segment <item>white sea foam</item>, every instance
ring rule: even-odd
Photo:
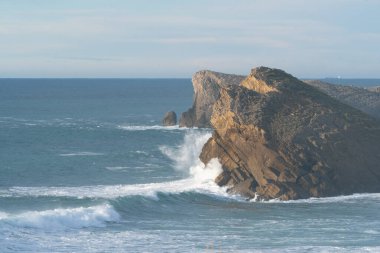
[[[132,168],[131,167],[125,166],[110,166],[106,167],[107,170],[114,171],[120,171],[128,169]]]
[[[217,159],[212,159],[206,166],[201,162],[198,157],[204,144],[211,136],[211,132],[196,130],[198,131],[188,130],[182,144],[176,147],[164,146],[160,147],[161,152],[169,157],[173,161],[175,169],[184,172],[188,178],[166,182],[128,185],[105,185],[70,187],[20,187],[0,188],[0,197],[45,196],[70,197],[77,198],[99,198],[112,199],[120,197],[141,195],[150,197],[157,198],[157,193],[176,194],[184,192],[195,192],[239,199],[237,196],[230,196],[226,193],[226,189],[218,186],[214,183],[215,177],[219,175],[222,171],[220,163]],[[296,203],[320,203],[359,202],[365,199],[380,201],[380,193],[373,193],[371,194],[355,194],[347,196],[343,196],[322,198],[315,198],[286,201],[274,200],[266,201],[263,203],[283,203],[287,204]],[[76,153],[60,154],[64,156],[87,155],[102,155],[102,153],[86,152],[78,152]],[[114,167],[107,167],[106,169],[116,171],[130,169],[130,167],[124,166],[116,166]],[[157,128],[167,128],[165,127],[157,126]]]
[[[137,154],[149,155],[149,153],[145,151],[137,150],[136,151],[132,151]]]
[[[4,212],[0,212],[0,220],[4,219],[8,217],[8,214]]]
[[[359,202],[363,200],[375,200],[380,201],[380,193],[363,193],[359,194],[360,193],[356,194],[341,196],[331,197],[313,198],[305,199],[293,200],[283,201],[276,199],[271,200],[267,201],[263,201],[266,203],[317,203],[339,203],[343,202],[348,203]]]
[[[200,193],[227,196],[225,190],[216,185],[213,181],[207,180],[207,177],[197,176],[191,178],[160,183],[139,184],[127,185],[103,185],[91,186],[69,187],[12,187],[5,190],[0,190],[0,197],[26,197],[24,196],[38,197],[54,196],[55,197],[70,197],[82,199],[83,198],[97,198],[114,199],[119,197],[134,196],[138,195],[143,196],[157,198],[157,193],[172,194],[176,194],[184,192],[198,192]],[[213,175],[211,172],[209,175]]]
[[[190,167],[190,174],[192,178],[196,181],[201,182],[206,182],[215,180],[216,177],[221,173],[222,173],[222,167],[218,159],[216,158],[212,158],[207,165],[205,165],[201,162],[200,161],[195,165]]]
[[[183,144],[179,146],[175,147],[163,146],[160,147],[160,151],[174,161],[175,170],[176,169],[190,174],[191,169],[190,168],[194,166],[198,166],[200,162],[199,156],[204,145],[211,136],[211,132],[188,131],[184,138]]]
[[[139,195],[157,198],[157,193],[176,194],[184,192],[197,192],[206,194],[210,194],[228,197],[225,189],[215,184],[214,180],[222,171],[220,163],[217,159],[212,159],[206,166],[201,162],[198,157],[204,144],[210,138],[210,133],[206,132],[201,133],[192,131],[185,136],[184,143],[177,150],[166,147],[162,148],[163,152],[175,161],[175,167],[179,170],[186,171],[187,178],[180,180],[166,182],[128,185],[103,185],[91,186],[69,187],[13,187],[0,190],[0,197],[45,196],[70,197],[79,198],[99,198],[112,199],[120,197]],[[108,170],[122,170],[127,167],[107,167]]]
[[[376,246],[370,247],[348,247],[328,246],[298,246],[294,247],[283,247],[275,248],[277,247],[271,248],[264,248],[262,249],[258,248],[254,250],[253,250],[249,252],[264,253],[275,253],[279,252],[290,253],[302,253],[306,252],[311,253],[332,253],[330,252],[339,253],[344,253],[348,252],[353,253],[362,253],[366,252],[370,253],[375,252],[380,252],[380,247]],[[234,252],[248,252],[245,250],[234,250]]]
[[[380,231],[375,230],[371,229],[367,230],[365,230],[364,233],[375,235],[376,235],[380,234]]]
[[[178,125],[174,126],[168,126],[154,125],[150,126],[144,125],[119,125],[118,128],[123,130],[132,131],[137,131],[156,130],[188,130],[188,128],[180,127]]]
[[[68,157],[73,156],[99,156],[104,155],[104,153],[90,152],[83,151],[83,152],[68,153],[60,154],[58,155],[60,156],[64,156]]]
[[[120,218],[119,214],[115,211],[111,205],[106,204],[96,206],[60,209],[55,209],[40,211],[30,211],[18,214],[5,214],[7,213],[0,214],[0,222],[5,222],[6,224],[10,224],[14,226],[28,227],[48,229],[73,228],[92,227],[102,227],[106,225],[106,222],[117,222]]]

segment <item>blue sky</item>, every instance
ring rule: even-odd
[[[298,77],[307,77],[380,78],[380,0],[321,0],[317,1],[295,0],[134,0],[0,0],[0,77],[189,77],[198,70],[207,69],[230,73],[248,74],[252,67],[263,65],[282,69]]]

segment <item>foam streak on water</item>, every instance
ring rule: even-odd
[[[112,222],[119,221],[119,215],[113,208],[113,207],[107,204],[88,207],[70,208],[62,209],[63,208],[40,211],[31,211],[15,214],[0,213],[0,224],[4,224],[22,227],[40,228],[46,230],[66,228],[98,227],[102,227],[106,225],[106,222],[114,221]]]
[[[121,125],[117,127],[122,130],[131,131],[138,131],[157,130],[168,130],[166,131],[173,130],[180,130],[185,131],[183,130],[187,130],[190,128],[182,127],[177,126],[179,125],[173,126],[167,126],[155,125],[151,126],[141,125]]]
[[[190,172],[189,168],[193,167],[198,165],[200,161],[199,156],[204,145],[211,136],[211,133],[207,131],[205,132],[199,132],[192,130],[186,133],[183,143],[179,147],[160,146],[161,152],[170,158],[174,163],[176,169],[184,172],[189,174]]]
[[[359,202],[365,200],[375,200],[380,201],[380,193],[364,193],[358,194],[360,193],[356,194],[341,196],[330,197],[312,198],[306,199],[290,200],[284,201],[275,199],[267,201],[264,201],[264,203],[283,203],[287,204],[308,203],[316,204],[321,203],[352,203]]]
[[[75,156],[99,156],[104,155],[103,153],[91,152],[83,151],[83,152],[67,153],[61,154],[58,156],[68,156],[66,157]]]
[[[214,183],[214,179],[223,171],[218,160],[214,157],[206,166],[201,162],[198,157],[204,144],[212,135],[208,132],[201,132],[189,131],[184,138],[184,142],[178,147],[174,148],[162,146],[160,150],[175,162],[175,168],[184,172],[187,178],[180,180],[156,183],[124,185],[104,185],[71,187],[13,187],[5,189],[0,189],[0,197],[22,197],[26,196],[37,197],[46,196],[63,197],[86,198],[98,198],[111,199],[128,196],[135,196],[137,195],[157,198],[157,193],[176,194],[186,192],[197,192],[216,195],[227,196],[224,188],[220,188]],[[99,155],[88,152],[81,152],[73,154],[65,154],[68,155]],[[114,168],[120,169],[118,166]]]
[[[129,185],[109,185],[111,186],[104,185],[92,186],[70,187],[12,187],[8,189],[0,190],[0,196],[3,197],[26,197],[24,196],[35,197],[49,196],[60,197],[89,198],[99,198],[112,199],[120,197],[133,196],[137,196],[156,197],[157,193],[172,194],[177,194],[185,192],[201,192],[201,193],[227,196],[224,189],[219,187],[210,180],[206,180],[207,176],[198,176],[186,179],[160,183],[139,184]],[[209,174],[214,176],[214,171]]]
[[[228,195],[225,189],[216,185],[213,179],[222,171],[218,159],[213,159],[205,166],[198,158],[204,143],[211,137],[211,130],[159,126],[165,111],[185,112],[192,101],[193,90],[190,79],[141,80],[129,79],[67,79],[16,79],[8,80],[2,79],[0,85],[0,253],[29,252],[105,252],[109,253],[118,252],[380,252],[380,194],[358,194],[328,198],[287,201],[248,202],[241,198]]]

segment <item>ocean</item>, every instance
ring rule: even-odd
[[[218,187],[213,181],[221,169],[216,159],[206,166],[197,159],[203,145],[211,135],[211,129],[192,129],[160,126],[165,111],[174,110],[179,114],[191,107],[193,91],[190,79],[0,79],[0,252],[254,252],[380,252],[380,194],[358,194],[328,198],[282,201],[250,202],[240,197],[227,194],[225,188]]]

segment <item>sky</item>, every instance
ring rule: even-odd
[[[375,0],[186,0],[6,0],[0,0],[0,77],[146,77],[150,78],[159,77],[190,78],[193,73],[199,70],[208,69],[227,73],[248,74],[251,68],[258,66],[265,66],[282,69],[300,78],[340,77],[345,78],[380,78],[380,1]]]

